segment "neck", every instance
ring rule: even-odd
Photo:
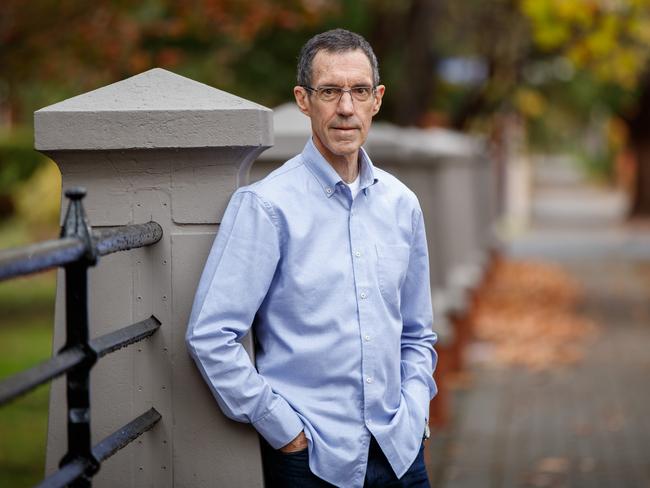
[[[358,154],[355,154],[355,158],[349,158],[337,159],[333,161],[328,159],[328,161],[330,164],[341,177],[344,182],[349,183],[353,182],[357,177],[359,173],[358,158]]]
[[[337,155],[328,150],[320,141],[315,135],[313,139],[314,144],[321,154],[334,169],[345,183],[352,183],[357,177],[359,173],[359,150],[351,154],[341,155]]]

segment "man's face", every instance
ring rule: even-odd
[[[329,102],[321,101],[316,93],[309,93],[305,88],[298,86],[293,89],[300,110],[311,118],[314,144],[329,162],[342,159],[355,160],[360,147],[366,140],[372,118],[379,110],[385,86],[379,85],[369,100],[361,102],[352,98],[350,93],[343,93],[340,99]],[[340,87],[346,89],[362,86],[373,86],[372,68],[369,59],[360,49],[341,53],[332,53],[325,51],[319,51],[314,58],[312,65],[312,87],[317,88],[325,86]]]

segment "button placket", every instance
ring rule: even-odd
[[[365,259],[363,232],[363,219],[354,214],[360,209],[356,198],[349,211],[349,221],[348,219],[351,258],[354,271],[354,276],[358,307],[358,323],[362,361],[361,370],[361,379],[364,390],[369,390],[364,394],[363,405],[364,418],[373,402],[375,361],[373,350],[373,345],[370,341],[370,331],[368,318],[371,314],[372,296],[373,290],[367,286],[370,272],[367,268],[370,264],[368,259]]]

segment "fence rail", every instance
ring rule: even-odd
[[[67,237],[0,252],[0,281],[15,277],[39,272],[73,263],[83,257],[86,250],[86,243],[78,237]],[[91,231],[92,245],[97,256],[101,256],[117,252],[150,245],[159,241],[162,236],[162,228],[155,222],[148,223],[106,228]]]
[[[50,488],[67,486],[86,473],[90,471],[97,472],[100,463],[104,461],[148,430],[152,428],[162,417],[153,407],[146,412],[113,433],[103,440],[92,449],[92,453],[95,461],[94,463],[81,459],[77,459],[67,464],[57,471],[42,481],[36,488]]]
[[[68,451],[59,464],[60,468],[36,486],[44,488],[73,487],[90,487],[92,478],[98,471],[103,461],[151,428],[162,418],[153,407],[112,434],[93,447],[90,432],[90,370],[99,359],[112,352],[152,336],[162,324],[154,316],[93,339],[89,339],[87,285],[87,269],[97,263],[99,256],[154,244],[162,238],[162,228],[155,222],[94,230],[90,227],[81,202],[86,193],[83,188],[72,188],[64,194],[70,200],[59,239],[0,252],[0,281],[61,266],[65,269],[65,294],[66,342],[58,354],[38,365],[0,382],[0,407],[36,387],[66,373]]]
[[[82,363],[87,357],[89,352],[80,347],[62,351],[50,359],[34,367],[17,374],[0,383],[0,406],[30,391],[38,386],[63,374]],[[88,342],[90,353],[99,359],[107,354],[141,340],[152,335],[160,327],[160,322],[153,316],[147,319],[99,337]]]

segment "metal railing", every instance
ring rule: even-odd
[[[0,252],[0,281],[57,267],[63,267],[65,271],[65,300],[66,342],[62,349],[49,360],[0,382],[0,406],[48,381],[65,374],[66,378],[68,451],[59,464],[60,469],[46,478],[37,487],[50,488],[70,486],[75,488],[90,487],[92,478],[98,471],[102,462],[156,424],[162,417],[153,407],[92,447],[91,441],[90,416],[90,372],[95,363],[105,355],[151,336],[162,324],[153,316],[94,339],[89,339],[87,270],[90,266],[94,266],[100,256],[120,251],[152,245],[162,238],[162,228],[155,222],[92,231],[81,202],[87,192],[82,188],[72,188],[64,193],[70,200],[59,239],[20,248]]]

